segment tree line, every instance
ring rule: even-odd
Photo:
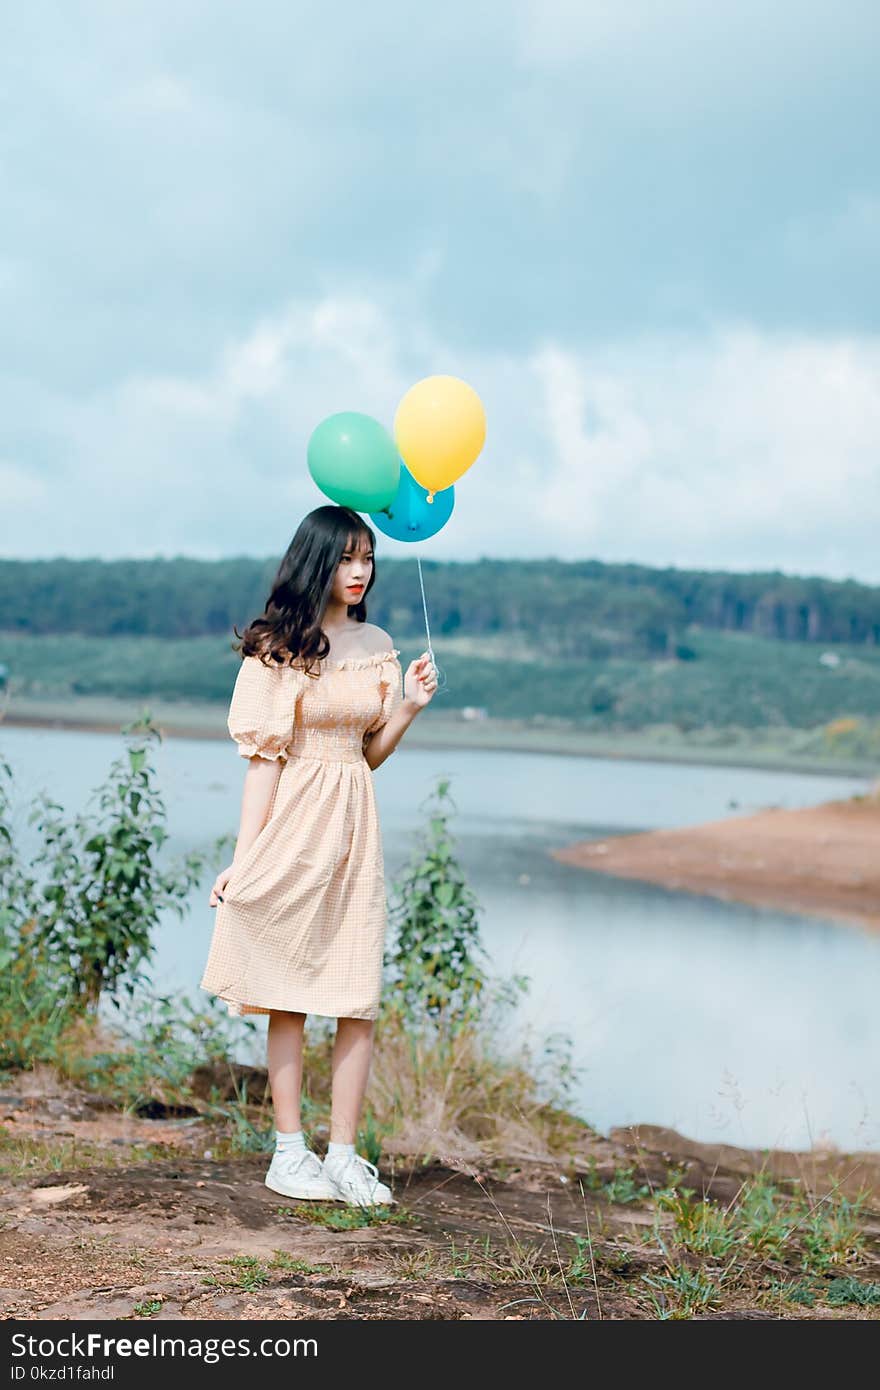
[[[484,558],[471,562],[423,560],[423,569],[432,630],[439,636],[505,636],[533,642],[557,658],[596,659],[612,656],[691,656],[686,634],[689,626],[756,635],[788,642],[880,645],[880,587],[847,580],[794,576],[775,571],[745,574],[589,561],[568,562],[552,559],[520,561]],[[231,634],[262,611],[278,560],[243,556],[211,561],[188,558],[121,560],[0,560],[0,630],[23,635],[154,636],[177,638]],[[424,624],[415,558],[378,558],[378,582],[368,600],[369,619],[397,634],[417,633]]]

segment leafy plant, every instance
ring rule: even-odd
[[[843,1276],[832,1279],[829,1283],[824,1295],[824,1301],[833,1306],[839,1306],[852,1304],[863,1306],[880,1305],[880,1283],[874,1282],[868,1283],[860,1281],[850,1276]]]
[[[628,1167],[617,1167],[612,1178],[603,1184],[603,1190],[609,1201],[615,1204],[625,1204],[642,1200],[650,1196],[650,1187],[644,1184],[637,1184],[634,1179],[634,1168]]]
[[[104,994],[118,1007],[121,990],[131,995],[145,979],[139,968],[153,956],[152,936],[163,910],[170,907],[183,916],[185,899],[203,872],[204,856],[188,853],[181,867],[164,868],[157,859],[167,836],[164,805],[149,757],[149,741],[162,737],[147,714],[122,729],[131,738],[125,754],[112,764],[108,780],[91,795],[98,803],[98,815],[78,814],[68,821],[61,806],[43,793],[36,798],[27,820],[41,833],[42,843],[32,862],[41,872],[35,876],[25,870],[15,849],[9,815],[9,796],[0,776],[0,865],[4,897],[0,909],[0,966],[12,976],[11,989],[20,1001],[36,986],[54,995],[58,1011],[93,1012]],[[51,1030],[59,1015],[52,1010],[45,1025]],[[11,780],[11,767],[2,762],[0,772]],[[44,1013],[38,997],[37,1017]]]
[[[163,1306],[163,1300],[159,1298],[143,1301],[135,1304],[132,1311],[134,1316],[139,1317],[151,1317],[160,1312]]]
[[[820,1203],[809,1207],[802,1198],[803,1209],[801,1238],[803,1246],[803,1268],[821,1272],[859,1257],[864,1243],[864,1236],[859,1226],[867,1195],[862,1193],[854,1202],[841,1195],[834,1193]]]
[[[36,948],[28,952],[16,949],[19,943],[9,936],[0,937],[0,1069],[15,1072],[33,1065],[34,1061],[53,1059],[69,1025],[70,1017],[67,997],[55,990],[46,970],[44,957]]]
[[[146,716],[123,729],[133,737],[125,755],[113,762],[107,782],[95,792],[99,809],[97,824],[78,814],[69,825],[62,817],[60,807],[48,801],[32,814],[44,836],[45,846],[34,862],[46,864],[46,881],[42,890],[44,907],[38,922],[36,937],[52,954],[61,968],[66,967],[79,1006],[94,1010],[103,992],[114,1001],[121,987],[131,995],[142,978],[138,968],[153,955],[152,935],[163,909],[171,906],[183,917],[185,897],[198,882],[205,862],[199,854],[186,855],[182,870],[164,870],[156,858],[166,839],[165,808],[148,755],[148,741],[162,737]]]
[[[230,1152],[236,1154],[271,1154],[275,1145],[274,1127],[270,1124],[261,1128],[254,1124],[239,1100],[228,1104],[221,1112],[229,1123],[232,1132],[228,1147]]]
[[[634,1177],[636,1171],[634,1165],[619,1165],[615,1167],[613,1175],[610,1179],[603,1179],[599,1173],[595,1155],[589,1155],[587,1170],[584,1176],[584,1185],[588,1190],[601,1193],[613,1204],[625,1204],[646,1199],[651,1195],[651,1188],[645,1184],[637,1184]]]
[[[592,1240],[588,1237],[575,1236],[574,1238],[576,1250],[566,1271],[566,1277],[569,1281],[577,1283],[589,1281],[594,1277],[595,1257]]]
[[[479,905],[454,854],[454,842],[448,826],[453,803],[447,779],[440,779],[428,799],[429,819],[406,868],[394,886],[394,897],[389,912],[389,923],[395,935],[394,946],[386,953],[385,964],[388,971],[389,1008],[399,1010],[410,1025],[418,1028],[426,1016],[452,1029],[473,1018],[486,978],[483,966],[487,956],[480,942],[478,913]]]
[[[674,1219],[674,1227],[677,1240],[689,1250],[716,1258],[723,1258],[737,1245],[737,1235],[728,1211],[705,1198],[694,1203],[691,1199],[694,1195],[694,1190],[672,1188],[658,1191],[654,1198],[656,1207],[671,1213]]]

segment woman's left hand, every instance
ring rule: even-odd
[[[425,651],[420,658],[410,663],[404,676],[404,697],[420,709],[429,703],[437,689],[438,683],[436,669],[431,661],[430,654]]]

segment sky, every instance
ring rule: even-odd
[[[379,553],[441,559],[560,557],[708,569],[770,570],[880,583],[880,198],[878,50],[880,7],[875,0],[493,0],[442,4],[210,0],[30,0],[7,11],[0,67],[3,214],[0,220],[0,554],[6,557],[281,556],[304,513],[328,501],[308,475],[305,450],[313,428],[336,410],[363,410],[391,428],[398,400],[421,377],[444,372],[466,379],[481,395],[489,423],[485,451],[456,485],[454,514],[442,532],[416,547],[380,537]]]

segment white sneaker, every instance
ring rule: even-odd
[[[356,1153],[328,1155],[324,1162],[324,1173],[337,1199],[358,1207],[369,1207],[375,1205],[390,1205],[394,1203],[390,1189],[379,1181],[378,1168]]]
[[[288,1197],[315,1201],[336,1200],[336,1193],[326,1177],[321,1159],[307,1148],[304,1152],[274,1152],[265,1180],[265,1185],[274,1191]]]

